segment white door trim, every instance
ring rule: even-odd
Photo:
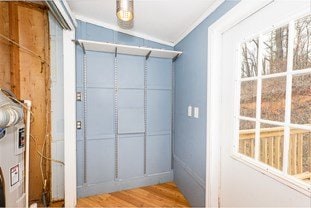
[[[208,54],[207,61],[208,59],[207,75],[207,127],[206,158],[206,190],[205,203],[206,207],[219,207],[220,191],[220,156],[221,152],[219,140],[220,126],[220,122],[219,117],[221,110],[220,106],[221,102],[220,92],[222,83],[221,82],[221,70],[222,65],[221,61],[222,53],[222,34],[229,29],[245,19],[266,5],[270,4],[273,0],[260,1],[256,0],[243,0],[239,3],[221,18],[209,27],[208,32]]]
[[[77,199],[76,194],[76,79],[75,56],[75,43],[71,40],[75,40],[75,31],[63,30],[63,60],[64,82],[64,164],[65,162],[64,171],[64,179],[65,201],[65,207],[75,207]]]

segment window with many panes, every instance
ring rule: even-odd
[[[240,97],[238,117],[239,127],[238,132],[238,140],[236,150],[238,153],[251,158],[259,164],[263,163],[282,172],[292,176],[304,183],[311,184],[311,14],[302,18],[290,22],[286,25],[274,29],[268,32],[259,35],[241,44],[239,52],[240,62],[240,75],[238,89]]]

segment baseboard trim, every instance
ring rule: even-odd
[[[173,181],[173,171],[168,172],[149,175],[142,177],[123,180],[104,182],[106,183],[95,184],[77,187],[77,193],[79,198],[84,197],[90,196],[102,193],[102,194],[131,189],[146,186]]]
[[[202,179],[186,165],[179,157],[174,154],[174,161],[178,163],[192,179],[202,188],[205,189],[205,183],[203,179]]]

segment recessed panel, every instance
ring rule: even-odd
[[[118,114],[118,128],[119,126],[118,131],[120,134],[125,133],[139,133],[144,132],[144,91],[142,90],[129,90],[121,89],[123,90],[119,90],[118,97],[118,107],[119,105]]]
[[[118,84],[120,88],[139,88],[143,89],[144,87],[144,57],[138,56],[122,55],[118,55]]]
[[[171,169],[171,140],[170,135],[161,135],[159,136],[148,136],[147,139],[147,174],[153,174],[170,171]]]
[[[149,58],[147,63],[148,67],[148,73],[147,71],[148,77],[147,83],[148,85],[148,89],[171,89],[172,87],[172,60],[170,59],[150,58]]]
[[[115,164],[114,160],[115,156],[114,149],[114,138],[109,138],[111,139],[101,139],[89,141],[87,143],[87,170],[86,174],[87,178],[87,183],[90,184],[94,184],[101,183],[114,180],[114,170]]]
[[[103,89],[88,89],[87,92],[87,135],[88,139],[97,138],[101,138],[108,137],[114,134],[114,119],[113,115],[114,111],[113,104],[113,90]]]
[[[87,52],[87,86],[90,87],[110,87],[110,88],[114,87],[114,54],[109,53],[95,52]]]
[[[122,179],[127,179],[131,178],[142,177],[144,174],[144,137],[142,136],[120,136],[119,141],[119,178]]]
[[[152,134],[165,133],[170,132],[171,128],[171,107],[172,109],[171,102],[171,91],[159,90],[148,90],[148,97],[147,118],[147,122],[148,134]]]
[[[144,131],[144,109],[120,109],[119,111],[119,115],[118,130],[119,134],[134,133],[143,133]]]

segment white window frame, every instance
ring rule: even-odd
[[[293,56],[295,36],[295,22],[299,19],[304,17],[308,14],[303,13],[298,15],[289,17],[290,19],[273,26],[270,28],[255,35],[251,38],[244,39],[237,47],[237,63],[241,64],[241,44],[253,39],[258,38],[258,54],[257,61],[258,59],[257,76],[251,77],[241,78],[240,65],[237,66],[236,72],[236,83],[235,94],[236,98],[235,103],[235,132],[232,157],[246,163],[250,163],[256,169],[262,169],[259,171],[262,171],[274,174],[281,179],[282,183],[284,179],[286,184],[295,189],[309,196],[311,192],[311,187],[309,184],[305,183],[288,173],[290,138],[290,129],[295,128],[303,130],[311,131],[311,127],[300,124],[294,124],[290,122],[291,116],[292,86],[292,77],[298,75],[311,74],[311,68],[297,70],[293,70]],[[287,71],[285,72],[270,74],[266,75],[262,75],[262,36],[276,29],[288,25],[288,36],[287,59]],[[262,84],[263,79],[279,78],[284,76],[286,79],[285,114],[285,118],[284,122],[261,119],[261,106]],[[283,161],[282,170],[279,170],[271,166],[260,161],[260,124],[262,123],[284,127],[284,136]],[[240,88],[242,81],[257,81],[256,108],[256,118],[244,117],[246,116],[240,116]],[[256,123],[255,136],[255,157],[251,158],[239,152],[239,124],[241,120],[254,122]]]
[[[228,12],[221,18],[211,25],[208,30],[208,51],[207,82],[207,127],[206,136],[207,140],[206,145],[206,189],[205,202],[206,207],[219,207],[220,191],[220,147],[219,136],[221,131],[219,117],[221,110],[221,99],[220,94],[221,84],[221,73],[219,69],[223,66],[221,61],[222,55],[222,34],[261,8],[273,2],[272,0],[262,1],[242,0],[237,5]],[[274,179],[292,188],[293,184],[304,183],[293,177],[284,177],[283,172],[274,169],[263,163],[258,162],[254,163],[254,160],[241,154],[236,154],[233,150],[232,155],[233,158]],[[305,194],[310,195],[310,190],[303,189],[298,185],[294,185],[295,190]],[[309,8],[301,12],[305,14],[310,11]],[[237,134],[235,131],[235,137]]]

